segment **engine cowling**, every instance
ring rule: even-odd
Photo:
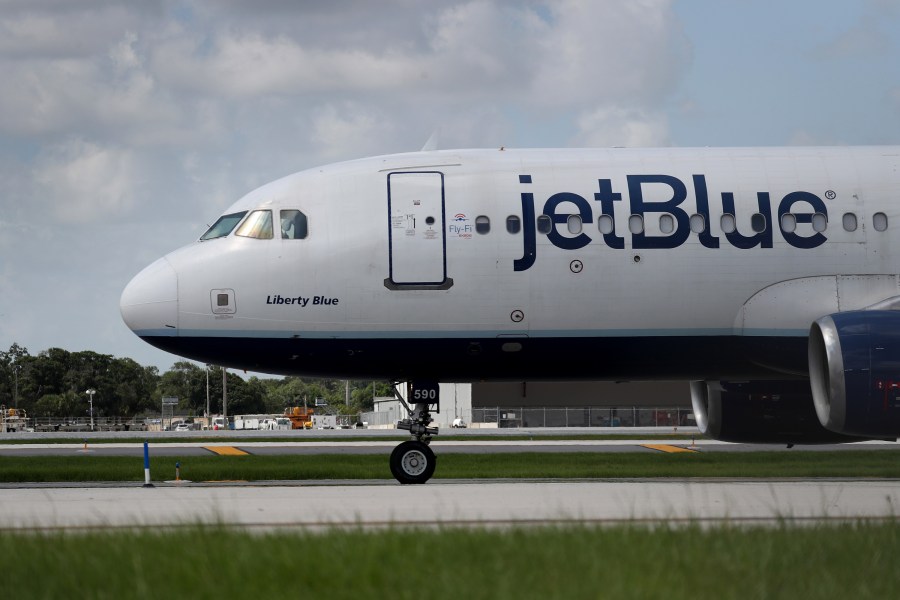
[[[861,439],[827,430],[820,424],[809,387],[809,382],[804,380],[784,381],[722,382],[691,381],[692,404],[697,425],[703,435],[719,440],[746,443],[809,444],[823,444],[856,441]]]
[[[830,431],[868,437],[896,439],[900,434],[900,312],[888,310],[839,312],[819,319],[811,326],[808,351],[810,380],[815,409],[820,423]]]

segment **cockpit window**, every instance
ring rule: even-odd
[[[308,223],[307,216],[302,212],[298,210],[281,210],[280,215],[282,239],[305,239],[308,235]]]
[[[227,236],[246,214],[246,210],[242,212],[234,213],[221,216],[200,238],[201,241]]]
[[[273,233],[272,214],[270,210],[258,210],[250,213],[244,222],[236,230],[235,235],[240,236],[261,239],[273,239]]]

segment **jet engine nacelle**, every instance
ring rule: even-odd
[[[889,310],[868,310],[838,313],[818,319],[811,327],[808,352],[811,388],[816,412],[822,425],[831,431],[860,436],[896,439],[900,434],[900,312]]]
[[[825,429],[819,422],[807,381],[803,380],[784,381],[722,382],[691,381],[692,404],[697,426],[704,435],[718,440],[745,443],[810,444],[836,443],[861,440]]]

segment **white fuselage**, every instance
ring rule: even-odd
[[[900,147],[861,148],[522,150],[478,150],[426,152],[371,158],[300,172],[252,191],[224,213],[271,211],[271,239],[231,234],[194,243],[172,253],[137,276],[122,295],[122,311],[127,324],[145,340],[190,358],[262,371],[391,378],[425,373],[440,379],[613,378],[712,378],[805,373],[803,349],[812,321],[826,314],[869,306],[899,294],[897,228],[900,224]],[[289,239],[283,211],[302,211],[309,231],[302,239]]]

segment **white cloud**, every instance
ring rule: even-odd
[[[841,59],[875,57],[882,55],[889,51],[891,42],[887,33],[880,28],[878,21],[873,18],[863,18],[859,22],[847,29],[838,36],[819,46],[814,53],[817,57],[827,59]]]
[[[228,28],[211,37],[185,33],[162,41],[153,52],[154,70],[169,86],[192,93],[221,95],[236,99],[274,94],[308,97],[324,94],[375,93],[384,98],[408,93],[446,95],[470,101],[489,98],[533,105],[568,107],[590,102],[603,103],[622,100],[656,103],[667,94],[685,67],[688,47],[667,0],[645,0],[627,3],[570,1],[552,5],[553,19],[541,19],[531,4],[507,4],[475,0],[420,14],[417,28],[425,31],[428,44],[421,46],[412,41],[419,34],[413,33],[390,44],[378,38],[369,45],[346,45],[321,35],[268,34],[243,28]],[[383,21],[393,15],[376,15]]]
[[[170,145],[213,138],[222,134],[221,112],[205,98],[179,97],[159,84],[156,75],[147,67],[145,53],[154,40],[144,40],[137,32],[127,31],[94,55],[70,58],[40,57],[12,59],[0,52],[0,69],[4,74],[4,85],[0,92],[0,133],[23,137],[40,136],[47,138],[88,137],[135,146]]]
[[[341,106],[327,105],[317,110],[312,119],[310,139],[323,157],[330,160],[346,156],[351,149],[355,149],[360,155],[378,153],[382,140],[393,136],[389,116],[352,104],[348,104]]]
[[[663,113],[616,107],[602,107],[583,114],[577,121],[579,131],[575,139],[576,145],[594,147],[651,147],[668,145],[669,139],[667,119]]]
[[[428,87],[435,87],[445,92],[496,96],[527,89],[529,81],[534,75],[529,66],[540,50],[540,39],[546,26],[528,10],[484,1],[474,1],[453,6],[437,14],[429,30],[430,52],[421,66],[423,79],[427,79]]]
[[[816,57],[827,59],[872,59],[891,54],[893,41],[890,31],[891,21],[895,21],[900,13],[900,0],[866,0],[859,8],[861,14],[857,20],[844,29],[841,33],[818,45],[813,52]]]
[[[132,150],[100,146],[83,140],[75,139],[57,145],[50,149],[39,166],[35,169],[34,176],[39,202],[49,207],[53,215],[60,221],[80,223],[88,223],[117,216],[133,205],[139,185],[137,159]]]
[[[178,39],[163,43],[157,49],[154,57],[155,69],[166,83],[178,89],[198,94],[225,96],[230,100],[272,94],[308,95],[322,92],[396,89],[409,81],[418,71],[415,57],[376,54],[359,50],[306,48],[285,36],[267,38],[257,33],[245,34],[227,32],[217,37],[213,48],[207,55],[200,52],[205,40]]]
[[[92,93],[90,82],[96,80],[96,71],[92,64],[85,60],[63,59],[49,63],[22,61],[0,63],[4,76],[4,86],[0,96],[0,131],[16,135],[41,135],[53,133],[83,119],[86,107],[81,99]]]
[[[138,40],[138,36],[133,32],[130,31],[125,33],[124,37],[112,46],[109,51],[109,55],[117,71],[124,71],[139,68],[142,62],[137,54],[135,46]]]
[[[601,105],[660,105],[672,91],[687,65],[689,54],[687,42],[672,12],[670,0],[645,0],[625,2],[591,2],[587,0],[567,0],[553,5],[554,23],[542,36],[542,52],[535,64],[537,75],[533,81],[532,93],[539,102],[559,108],[594,104]]]
[[[21,2],[0,2],[0,55],[14,59],[67,59],[91,57],[100,53],[126,30],[150,25],[160,17],[159,2],[146,0],[128,5],[101,1],[96,2],[81,0],[54,2],[42,2],[38,0],[30,0]]]

